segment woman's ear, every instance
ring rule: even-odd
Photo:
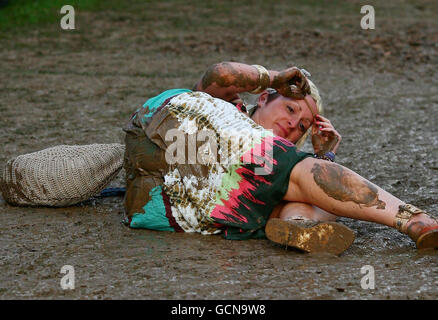
[[[258,98],[257,103],[260,107],[264,107],[265,106],[268,99],[269,94],[268,93],[266,90],[262,92]]]

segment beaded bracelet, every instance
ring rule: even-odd
[[[314,157],[320,159],[329,161],[334,162],[335,158],[335,154],[334,153],[330,151],[331,152],[328,152],[323,155],[319,155],[315,154]]]

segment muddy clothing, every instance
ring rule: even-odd
[[[147,101],[131,118],[126,128],[126,146],[125,163],[127,190],[125,198],[125,206],[128,225],[133,228],[146,228],[160,230],[194,232],[206,234],[224,233],[224,237],[230,239],[264,238],[264,227],[274,207],[281,202],[288,188],[290,173],[295,164],[312,154],[298,151],[293,144],[258,125],[231,104],[202,92],[194,92],[184,89],[166,91]]]

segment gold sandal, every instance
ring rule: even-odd
[[[433,248],[438,248],[438,220],[429,214],[422,210],[410,204],[399,205],[399,210],[394,220],[394,227],[401,232],[410,236],[411,239],[415,242],[418,249]],[[424,224],[422,221],[414,222],[408,226],[409,219],[419,214],[424,214],[430,217],[430,218],[436,222],[432,224]]]

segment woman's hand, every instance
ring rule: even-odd
[[[342,138],[340,134],[336,130],[328,119],[320,115],[316,115],[314,124],[312,127],[312,142],[314,150],[317,155],[323,155],[330,151],[336,153]]]
[[[299,99],[303,99],[306,94],[310,94],[310,87],[306,77],[297,67],[293,67],[286,69],[279,72],[273,77],[271,85],[272,88],[277,90],[277,92],[284,96]]]

